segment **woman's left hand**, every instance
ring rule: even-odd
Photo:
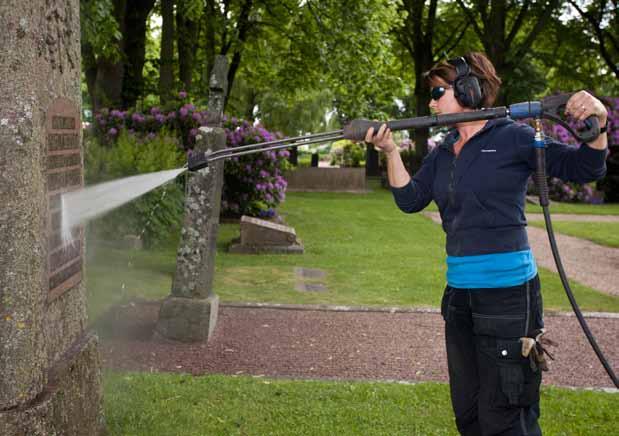
[[[606,125],[608,114],[606,108],[602,103],[602,102],[584,90],[581,90],[570,97],[566,104],[566,114],[570,115],[574,119],[582,121],[592,115],[597,117],[599,121],[600,127]]]

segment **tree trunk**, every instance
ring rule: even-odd
[[[205,52],[206,64],[202,70],[200,90],[203,93],[207,92],[209,88],[208,84],[209,80],[209,75],[213,68],[216,52],[216,41],[215,37],[216,29],[215,30],[218,12],[214,3],[214,0],[206,0],[204,18],[205,22],[204,26],[205,30]]]
[[[416,105],[416,117],[430,115],[429,106],[430,99],[429,95],[430,91],[427,86],[423,77],[423,73],[432,67],[432,44],[431,39],[424,41],[424,47],[417,50],[417,55],[415,61],[415,88],[414,92]],[[421,161],[428,153],[428,146],[429,128],[423,128],[414,130],[415,146],[415,155],[411,154],[410,168],[412,173],[417,170]]]
[[[96,92],[97,66],[96,60],[92,48],[89,44],[84,43],[81,47],[82,59],[88,93],[93,112],[97,112],[100,107],[99,99]]]
[[[125,18],[125,30],[123,36],[123,47],[125,56],[124,63],[124,75],[122,83],[122,95],[123,107],[129,107],[134,106],[137,100],[142,96],[144,83],[142,74],[145,60],[145,47],[147,18],[154,6],[155,0],[133,0],[128,3]]]
[[[232,59],[228,73],[228,87],[224,102],[227,102],[231,93],[232,88],[236,73],[240,65],[243,46],[247,39],[252,26],[250,19],[249,20],[250,13],[253,7],[253,0],[245,0],[242,6],[237,23],[238,34],[237,35],[237,46]],[[222,52],[221,54],[225,55],[226,53]]]
[[[434,24],[436,16],[437,1],[431,1],[426,14],[425,1],[421,0],[409,0],[404,2],[403,6],[408,14],[403,31],[404,35],[402,41],[414,61],[415,77],[415,87],[414,91],[416,112],[415,116],[429,115],[429,90],[423,78],[423,73],[431,68],[433,63]],[[414,130],[415,153],[411,155],[409,163],[411,174],[417,170],[421,161],[428,152],[427,142],[430,131],[426,128]],[[427,16],[424,20],[424,12]]]
[[[177,45],[179,69],[179,78],[185,90],[190,91],[192,84],[192,76],[194,68],[195,50],[196,52],[199,30],[198,23],[187,18],[183,13],[182,7],[178,9],[176,15]]]
[[[74,212],[61,205],[62,194],[83,188],[83,149],[81,121],[81,93],[80,0],[1,0],[0,5],[0,333],[0,435],[99,435],[105,432],[102,396],[101,371],[97,337],[90,332],[86,301],[88,295],[85,279],[84,226],[80,223],[66,232],[62,231],[63,218]]]
[[[122,86],[124,71],[124,67],[122,62],[112,62],[106,59],[98,60],[96,80],[95,92],[99,99],[99,104],[103,107],[111,107],[118,108],[122,107]]]
[[[97,69],[94,94],[95,94],[100,107],[116,107],[118,108],[122,106],[122,86],[124,74],[124,66],[122,60],[112,61],[109,59],[101,58],[97,60]],[[125,32],[126,0],[113,0],[114,10],[114,16],[118,24],[119,31],[123,36]],[[120,51],[122,56],[124,43],[120,42]]]
[[[161,0],[162,18],[161,51],[160,49],[160,80],[159,84],[160,94],[160,100],[162,105],[169,101],[172,95],[174,82],[174,75],[173,71],[174,61],[174,0]]]

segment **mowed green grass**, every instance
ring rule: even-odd
[[[367,194],[312,193],[290,193],[279,209],[288,224],[294,227],[305,248],[303,255],[244,255],[227,253],[226,248],[239,234],[239,224],[224,224],[220,226],[214,288],[222,301],[243,301],[300,304],[339,304],[354,305],[438,307],[445,284],[445,237],[441,227],[420,214],[404,214],[394,206],[392,196],[388,191],[377,189]],[[91,319],[97,318],[109,305],[127,298],[137,297],[151,299],[163,298],[169,294],[175,267],[175,245],[155,250],[137,251],[98,246],[92,242],[87,248],[87,278]],[[572,286],[582,310],[619,312],[619,298],[602,294],[573,281]],[[550,271],[540,269],[545,307],[557,310],[571,310],[558,276]],[[318,268],[328,273],[322,281],[328,288],[327,292],[300,292],[295,289],[295,267]]]
[[[552,227],[554,232],[568,235],[588,240],[604,246],[619,248],[619,222],[584,222],[556,221],[552,220]],[[545,224],[541,221],[529,221],[529,225],[545,229]],[[618,281],[619,279],[619,270],[618,272]]]
[[[456,435],[447,385],[436,383],[409,385],[369,382],[302,381],[211,375],[197,377],[173,374],[141,374],[106,371],[104,377],[106,423],[111,436],[164,435],[168,436],[241,435]],[[303,241],[306,251],[304,255],[232,255],[224,249],[239,232],[238,224],[221,225],[216,264],[215,290],[224,301],[267,301],[285,303],[322,303],[359,305],[438,306],[444,284],[444,236],[440,226],[419,215],[404,215],[396,209],[388,192],[377,191],[366,195],[340,194],[290,194],[281,211]],[[162,298],[169,294],[175,266],[175,245],[158,250],[134,251],[95,246],[92,242],[87,249],[88,266],[87,273],[91,319],[95,319],[109,305],[127,298]],[[617,394],[550,388],[543,388],[541,426],[548,435],[613,435],[618,419]],[[300,293],[294,290],[294,269],[298,266],[327,270],[326,293]],[[619,310],[619,300],[576,285],[576,295],[584,310]],[[546,307],[570,310],[556,274],[541,270]]]
[[[143,374],[106,372],[104,387],[104,403],[107,425],[110,436],[177,436],[253,435],[257,436],[352,435],[392,436],[399,435],[457,435],[450,403],[448,385],[436,383],[424,383],[413,385],[372,382],[342,382],[277,380],[258,378],[210,375],[198,377],[172,374]],[[543,387],[541,398],[542,416],[540,422],[545,435],[566,435],[595,436],[616,434],[619,413],[617,394]]]
[[[590,215],[619,215],[619,203],[599,204],[590,204],[568,203],[551,202],[548,210],[552,213]],[[542,213],[542,207],[532,204],[526,203],[526,213]]]

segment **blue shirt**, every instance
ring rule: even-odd
[[[447,256],[447,284],[452,287],[462,289],[495,288],[501,288],[519,285],[533,278],[537,273],[536,262],[530,249],[521,251],[491,254],[466,256]]]
[[[452,148],[458,137],[457,132],[454,128],[441,144],[425,157],[421,167],[408,184],[399,188],[392,188],[395,202],[402,211],[409,213],[418,212],[434,200],[438,206],[446,236],[446,251],[449,258],[523,252],[530,249],[526,232],[525,199],[528,179],[535,169],[534,131],[530,126],[507,119],[491,120],[465,144],[458,157]],[[549,140],[546,151],[546,170],[548,176],[578,183],[587,183],[601,178],[606,172],[605,159],[607,150],[596,150],[583,143],[579,148]],[[468,263],[464,260],[453,265],[458,271]],[[499,282],[486,278],[492,282],[482,287],[494,287]],[[531,271],[528,266],[522,271]]]

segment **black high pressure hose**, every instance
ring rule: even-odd
[[[536,157],[536,170],[534,174],[534,180],[538,189],[539,193],[540,204],[542,208],[547,232],[549,238],[551,249],[560,278],[572,308],[584,333],[597,356],[616,388],[619,388],[619,381],[612,368],[597,343],[577,303],[572,291],[561,261],[552,225],[549,209],[549,191],[546,174],[545,143],[541,127],[541,120],[536,119],[535,151]]]

